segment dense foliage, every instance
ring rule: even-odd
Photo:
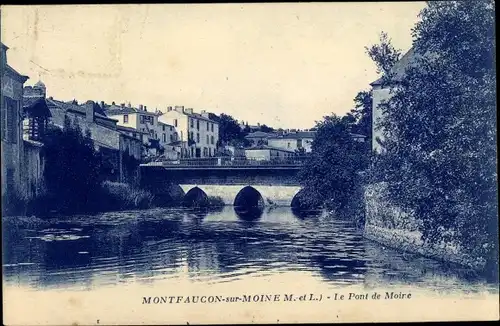
[[[102,160],[99,154],[95,149],[88,130],[87,129],[85,136],[77,123],[73,124],[67,117],[64,122],[64,129],[54,128],[50,129],[45,141],[44,152],[46,161],[44,173],[45,181],[48,193],[53,197],[53,202],[58,204],[57,210],[61,211],[85,211],[95,203],[96,190],[100,188],[100,171]]]
[[[354,141],[350,134],[353,125],[348,118],[331,115],[316,124],[317,134],[312,146],[311,155],[299,175],[304,190],[300,199],[302,206],[311,208],[321,206],[337,211],[348,208],[354,201],[361,202],[362,198],[357,198],[361,184],[361,179],[359,173],[367,167],[369,157],[367,143]]]
[[[238,145],[244,143],[244,139],[245,133],[241,130],[240,126],[236,120],[231,116],[223,113],[216,117],[219,124],[219,140],[220,144],[225,145]]]
[[[496,73],[495,63],[494,2],[490,0],[466,1],[429,2],[427,7],[421,12],[421,20],[413,30],[415,56],[415,63],[409,66],[402,82],[394,91],[392,98],[382,106],[385,119],[380,122],[384,135],[384,154],[376,162],[374,171],[381,171],[381,178],[388,182],[390,197],[395,203],[416,213],[423,223],[424,238],[433,242],[457,240],[464,248],[473,251],[477,255],[490,255],[494,260],[498,260],[496,244],[498,239],[496,152]]]
[[[355,107],[346,115],[352,119],[353,124],[352,128],[352,132],[366,136],[365,142],[371,143],[372,133],[372,103],[373,99],[372,95],[372,91],[360,91],[354,99]]]

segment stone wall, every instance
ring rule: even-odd
[[[26,190],[26,197],[29,199],[35,198],[37,196],[41,195],[45,192],[44,173],[45,161],[42,152],[43,144],[34,141],[26,140],[24,142],[24,152],[23,177],[27,185]]]
[[[431,243],[422,240],[421,225],[415,215],[410,212],[406,212],[390,203],[385,199],[387,195],[386,184],[382,183],[369,184],[365,189],[365,196],[366,216],[364,232],[364,237],[371,240],[378,242],[389,247],[404,251],[417,253],[427,257],[448,262],[455,263],[479,270],[483,269],[485,264],[485,260],[480,258],[470,256],[462,252],[459,244],[451,242]]]

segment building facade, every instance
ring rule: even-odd
[[[1,98],[1,109],[0,113],[1,119],[1,166],[2,196],[8,194],[21,196],[23,197],[28,195],[28,187],[24,175],[26,166],[25,161],[25,152],[21,122],[23,114],[22,110],[23,94],[23,87],[28,78],[20,74],[7,64],[7,53],[8,47],[1,42],[1,81],[2,85]]]
[[[267,140],[268,145],[277,148],[289,150],[294,152],[302,150],[307,153],[311,152],[312,148],[312,143],[315,137],[316,132],[310,131],[298,131],[294,132],[291,132],[281,135],[270,136]]]
[[[209,113],[203,110],[199,114],[194,112],[192,108],[185,108],[182,106],[176,106],[174,107],[168,107],[166,111],[159,118],[160,121],[173,126],[177,133],[178,139],[181,143],[181,157],[199,158],[214,157],[217,151],[217,146],[219,139],[219,123],[209,118]]]
[[[295,151],[281,148],[276,148],[271,146],[263,145],[259,145],[254,147],[248,148],[245,149],[245,156],[248,160],[265,161],[281,160],[285,159],[290,158],[296,155]]]
[[[154,155],[158,155],[162,152],[175,152],[178,146],[176,143],[179,137],[175,127],[159,119],[162,113],[157,111],[153,112],[148,111],[146,106],[139,105],[139,108],[135,108],[130,105],[121,104],[120,106],[113,104],[109,106],[102,103],[101,105],[104,109],[107,116],[113,119],[117,120],[117,125],[123,127],[135,130],[143,135],[142,140],[148,149],[149,154]],[[159,144],[158,148],[153,144]],[[171,157],[171,153],[166,154]]]

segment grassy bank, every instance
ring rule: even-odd
[[[76,190],[70,201],[62,200],[55,195],[50,193],[46,193],[34,198],[27,198],[17,194],[4,195],[2,199],[2,216],[45,216],[59,214],[94,213],[107,211],[111,211],[133,209],[146,209],[155,207],[154,203],[154,195],[148,191],[134,187],[128,184],[115,182],[105,181],[96,189],[92,193],[83,195]]]

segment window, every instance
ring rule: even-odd
[[[174,119],[174,126],[177,127],[178,126],[178,122],[177,119]]]
[[[170,141],[171,143],[174,142],[174,135],[172,134],[170,134]]]
[[[177,132],[174,132],[173,136],[174,134],[174,140],[177,141],[178,140],[178,136]]]
[[[288,142],[287,145],[288,148],[292,147],[291,146],[290,142]]]
[[[167,134],[163,133],[163,141],[165,144],[166,140],[166,135]]]
[[[211,144],[214,145],[214,136],[211,136]]]
[[[211,127],[211,132],[214,132],[214,125],[212,122]]]
[[[129,119],[127,118],[129,118],[128,114],[125,114],[123,117],[123,121],[124,123],[128,123]]]
[[[197,133],[197,143],[201,142],[200,141],[200,135],[201,134]]]
[[[144,116],[142,115],[140,115],[140,123],[143,124],[144,124]]]
[[[211,148],[208,148],[209,156],[212,156],[212,153]]]
[[[190,119],[190,127],[193,128],[194,128],[194,119]]]
[[[197,130],[199,130],[200,129],[199,120],[196,121],[197,126]]]
[[[209,135],[206,135],[206,143],[209,144]]]
[[[165,131],[165,125],[162,125],[162,131]]]
[[[2,114],[2,138],[9,142],[13,143],[17,143],[18,133],[18,101],[15,101],[8,97],[4,97],[4,106]]]
[[[210,131],[210,124],[211,123],[207,122],[207,131]]]
[[[194,141],[194,134],[191,130],[190,135],[190,139]]]
[[[302,148],[302,139],[297,139],[297,148]]]

